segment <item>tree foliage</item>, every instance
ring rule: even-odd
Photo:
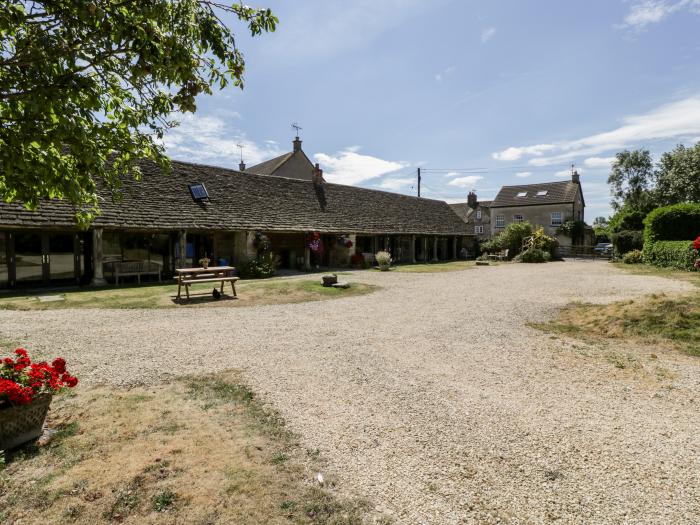
[[[648,211],[654,207],[649,190],[654,181],[654,165],[649,150],[625,150],[616,154],[616,159],[613,164],[608,180],[613,198],[612,203],[613,209],[618,210],[624,207],[632,209]]]
[[[662,154],[656,175],[656,199],[661,206],[669,205],[686,202],[700,202],[700,141],[690,148],[679,144],[673,151]]]
[[[98,210],[97,183],[117,191],[122,175],[139,176],[137,160],[152,159],[167,169],[169,165],[160,141],[165,130],[175,124],[167,119],[174,112],[195,112],[197,96],[228,85],[243,86],[244,58],[237,46],[233,31],[223,20],[227,18],[244,24],[253,36],[275,29],[277,20],[269,9],[255,9],[239,4],[229,6],[204,0],[76,0],[36,1],[0,0],[0,198],[8,202],[21,201],[29,208],[36,207],[43,197],[65,198],[76,206],[78,219],[86,221]]]

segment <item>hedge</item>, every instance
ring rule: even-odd
[[[626,230],[611,234],[611,240],[614,247],[615,256],[621,256],[633,250],[641,250],[643,246],[643,231],[630,231]]]
[[[674,268],[684,270],[692,271],[694,268],[694,262],[697,256],[691,241],[659,241],[651,243],[645,243],[644,248],[644,262],[657,266]]]
[[[644,224],[645,214],[639,211],[626,209],[622,209],[613,216],[609,222],[608,227],[609,232],[615,233],[627,230],[638,230],[640,231],[644,229]]]
[[[644,243],[653,243],[657,241],[679,241],[692,240],[700,236],[700,204],[694,203],[684,203],[658,208],[649,213],[644,221]]]

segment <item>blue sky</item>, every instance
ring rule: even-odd
[[[329,181],[414,194],[416,167],[424,169],[423,196],[463,202],[469,190],[476,189],[480,199],[491,199],[502,185],[564,180],[573,162],[580,171],[587,204],[586,220],[610,213],[607,177],[611,157],[622,148],[646,147],[657,155],[679,144],[700,140],[700,0],[482,0],[354,0],[269,0],[259,5],[271,7],[280,20],[277,32],[252,39],[238,24],[238,43],[247,60],[244,91],[232,87],[200,100],[197,113],[181,117],[181,125],[166,136],[167,151],[173,158],[231,167],[239,163],[237,143],[242,143],[248,166],[290,150],[294,133],[289,124],[299,121],[304,150],[313,161],[320,163]]]

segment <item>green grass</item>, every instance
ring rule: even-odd
[[[17,293],[0,297],[0,309],[23,310],[41,310],[75,308],[98,308],[113,309],[136,308],[165,308],[209,306],[223,307],[232,306],[247,306],[303,302],[359,295],[374,292],[378,287],[360,283],[352,283],[349,289],[324,288],[319,280],[275,278],[268,280],[240,281],[236,284],[237,298],[232,298],[230,286],[224,288],[224,297],[218,301],[213,299],[211,292],[214,287],[211,283],[192,285],[190,289],[191,299],[186,301],[183,289],[181,302],[176,300],[177,287],[176,283],[118,287],[73,289],[59,292],[49,292],[40,295],[59,295],[63,297],[63,301],[40,302],[37,294]]]
[[[617,262],[612,264],[617,268],[623,271],[637,275],[646,275],[664,277],[692,283],[696,286],[700,287],[700,272],[693,272],[683,271],[671,268],[665,268],[644,264],[628,264]]]
[[[474,261],[450,261],[448,262],[425,263],[419,264],[412,264],[393,266],[390,271],[402,273],[428,273],[449,272],[465,270],[475,268],[476,266]]]

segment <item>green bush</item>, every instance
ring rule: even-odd
[[[696,253],[692,246],[692,241],[658,241],[650,243],[645,243],[644,252],[644,262],[657,266],[663,267],[667,267],[690,271],[694,270],[694,263],[696,259]]]
[[[239,276],[244,279],[263,278],[268,278],[274,276],[279,265],[280,261],[278,256],[271,252],[269,252],[255,258],[247,260],[236,267]]]
[[[615,233],[623,231],[640,231],[644,229],[644,220],[646,215],[642,211],[626,209],[624,208],[618,212],[610,219],[607,230],[611,233]]]
[[[644,241],[643,231],[638,231],[625,230],[610,234],[613,246],[615,255],[619,257],[633,250],[641,250],[643,247],[643,239]]]
[[[551,256],[549,252],[543,250],[538,248],[529,248],[522,252],[517,258],[518,262],[527,263],[542,263],[547,262],[551,260]]]
[[[625,264],[639,264],[643,263],[643,255],[642,251],[638,249],[634,249],[624,254],[622,259]]]
[[[386,251],[380,251],[375,254],[375,258],[379,267],[383,271],[388,271],[390,267],[392,260],[391,254]]]
[[[684,241],[690,239],[694,239],[700,235],[700,204],[683,203],[659,208],[652,211],[646,218],[644,222],[645,242],[668,241]]]
[[[509,258],[513,258],[516,255],[521,252],[524,239],[533,235],[533,230],[532,225],[526,221],[524,222],[507,224],[509,225],[492,240],[482,244],[482,250],[488,252],[506,250],[507,248]]]

